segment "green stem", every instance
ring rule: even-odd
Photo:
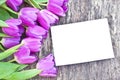
[[[4,4],[0,6],[10,12],[16,14],[17,15],[19,14],[8,7],[6,6],[8,5]]]
[[[1,51],[5,51],[5,50],[2,45],[2,42],[0,40],[0,49]]]
[[[27,30],[28,27],[26,26],[23,27]]]
[[[38,8],[31,2],[33,1],[28,0],[28,1],[34,8]]]
[[[17,60],[13,59],[11,60],[7,61],[9,62],[13,62]]]
[[[47,6],[47,4],[45,4],[39,3],[39,5],[43,6]]]
[[[28,0],[28,1],[34,8],[43,9],[37,4],[39,3],[37,3],[33,0]]]

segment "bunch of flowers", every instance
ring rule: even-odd
[[[5,49],[10,50],[11,48],[11,51],[9,53],[14,55],[14,59],[17,63],[22,64],[31,64],[37,61],[36,69],[40,72],[38,72],[40,76],[47,77],[55,77],[57,74],[57,70],[54,64],[54,61],[53,54],[51,53],[47,56],[45,58],[39,59],[36,55],[39,51],[40,53],[41,45],[43,44],[43,40],[47,38],[47,35],[49,30],[51,26],[55,24],[59,21],[59,17],[64,17],[66,12],[67,12],[68,8],[67,6],[68,0],[23,0],[1,0],[0,3],[1,8],[0,11],[3,10],[7,13],[4,14],[8,14],[7,18],[0,17],[0,25],[2,28],[3,33],[0,33],[1,40],[1,44],[2,44],[0,49],[3,50]],[[7,78],[3,78],[0,79],[12,79],[12,77]],[[0,57],[3,57],[2,53],[0,53]],[[12,49],[16,50],[12,52]],[[9,56],[7,54],[5,58]],[[14,47],[18,46],[17,47],[17,48]],[[1,58],[0,60],[2,60]],[[17,80],[17,78],[15,79]]]

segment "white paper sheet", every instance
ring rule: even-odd
[[[69,24],[62,25],[56,26],[51,27],[52,41],[54,50],[54,54],[56,66],[66,65],[80,63],[93,61],[105,59],[114,58],[113,50],[111,42],[111,38],[109,30],[108,22],[107,19],[97,19],[99,20],[94,20],[82,22]]]

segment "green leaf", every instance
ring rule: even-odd
[[[3,33],[0,33],[0,37],[11,37]]]
[[[9,12],[10,16],[14,18],[18,18],[18,15],[17,15],[13,13]]]
[[[10,18],[11,17],[8,12],[4,9],[0,7],[0,20],[3,20],[4,21]]]
[[[0,79],[4,79],[5,78],[17,70],[17,69],[20,65],[15,64],[6,62],[0,62]]]
[[[0,60],[2,60],[6,58],[16,52],[19,47],[23,45],[24,44],[20,44],[18,45],[8,49],[3,52],[0,53]]]
[[[18,15],[18,13],[14,11],[10,8],[9,8],[5,3],[1,5],[2,8],[10,12],[11,13],[16,14],[14,15]]]
[[[40,70],[34,69],[30,69],[32,70],[27,70],[19,72],[16,72],[10,75],[11,76],[6,79],[8,80],[24,80],[29,79],[35,76],[41,72]]]
[[[0,27],[8,27],[8,26],[4,21],[0,20]]]
[[[1,5],[7,1],[5,0],[0,0],[0,5]]]
[[[48,0],[33,0],[39,3],[49,2],[48,1]]]
[[[16,70],[19,71],[23,69],[29,65],[20,65],[20,67]]]
[[[4,51],[5,50],[2,45],[1,43],[0,45],[0,50]]]
[[[38,3],[34,0],[28,0],[28,1],[33,7],[41,9],[41,8]]]

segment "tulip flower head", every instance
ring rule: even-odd
[[[25,46],[29,46],[27,47],[29,48],[31,52],[39,52],[41,47],[41,39],[34,38],[28,37],[29,38],[24,38],[22,41],[22,42]]]
[[[23,26],[21,24],[19,27],[18,25],[19,31],[20,32],[18,33],[23,34],[25,30]]]
[[[36,68],[39,70],[43,70],[42,71],[39,75],[43,77],[47,77],[45,76],[50,77],[55,77],[57,75],[57,71],[55,67],[54,66],[54,61],[53,54],[49,54],[48,56],[38,61],[37,66],[36,64]]]
[[[43,28],[39,26],[35,26],[33,27],[28,27],[26,31],[26,35],[30,37],[36,38],[40,39],[38,38],[42,39],[43,36],[46,35],[47,32],[48,31]]]
[[[26,46],[21,46],[16,53],[14,53],[15,60],[19,63],[22,64],[29,64],[34,62],[38,59],[34,56],[32,55],[30,55],[30,51],[28,47]]]
[[[19,17],[22,21],[23,24],[27,26],[31,26],[31,27],[35,25],[36,23],[35,22],[37,19],[37,13],[40,11],[38,9],[30,7],[24,7],[26,8],[22,8],[20,11]]]
[[[6,48],[10,48],[14,46],[19,44],[20,42],[20,37],[12,37],[8,38],[2,38],[1,42],[4,47]]]
[[[48,10],[59,16],[65,16],[65,13],[61,6],[57,5],[58,4],[49,3],[47,7]]]
[[[56,21],[57,23],[59,19],[56,15],[49,11],[45,9],[43,10],[41,10],[38,14],[38,21],[42,27],[44,27],[47,31],[49,29],[51,25],[56,23]]]
[[[6,20],[6,22],[8,25],[8,27],[3,27],[2,30],[4,33],[10,36],[12,36],[16,37],[21,36],[20,32],[19,25],[21,25],[22,21],[19,19],[8,19],[10,20]]]
[[[68,0],[49,0],[47,7],[48,10],[59,16],[65,16],[65,11],[66,13],[68,9],[67,6]]]
[[[7,0],[6,3],[7,5],[15,11],[18,11],[20,9],[18,8],[23,2],[23,0]]]

